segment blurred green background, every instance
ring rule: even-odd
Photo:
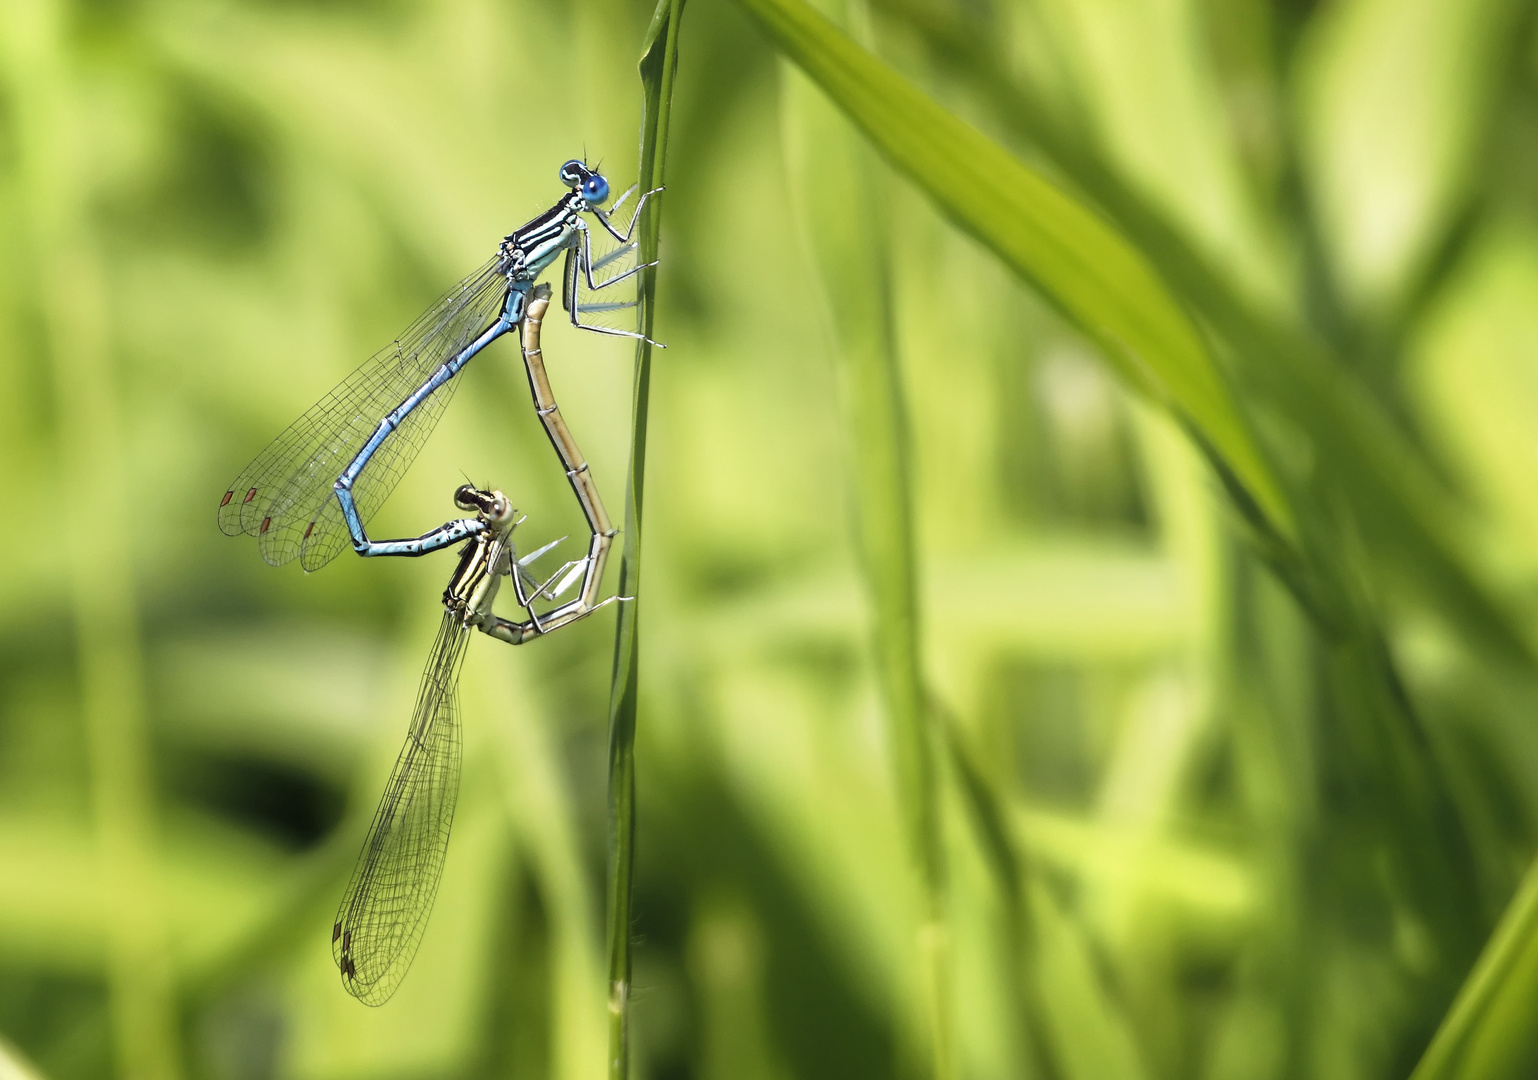
[[[664,217],[651,414],[639,733],[634,1070],[639,1077],[762,1080],[926,1075],[931,1006],[913,947],[925,900],[907,845],[870,641],[881,592],[861,570],[858,422],[840,374],[849,300],[880,292],[903,385],[922,648],[913,679],[930,701],[944,865],[951,1064],[961,1078],[1344,1080],[1408,1076],[1514,892],[1538,837],[1538,36],[1518,0],[879,0],[833,13],[920,87],[1122,227],[1196,316],[1301,521],[1304,572],[1258,537],[1187,427],[1121,383],[1089,339],[875,159],[735,3],[692,0],[681,33]],[[524,650],[475,640],[462,684],[466,768],[439,900],[413,971],[390,1004],[370,1011],[342,992],[327,949],[331,916],[406,722],[451,560],[339,560],[315,576],[271,568],[213,521],[225,485],[277,432],[559,193],[558,163],[586,153],[623,189],[635,174],[641,0],[3,0],[0,4],[0,961],[0,1036],[47,1078],[598,1077],[605,1066],[605,752],[614,617],[608,613]],[[525,548],[583,528],[531,410],[513,346],[501,343],[471,366],[443,424],[370,531],[409,535],[446,519],[463,477],[504,488],[527,513]],[[618,520],[629,444],[632,350],[550,322],[545,349],[558,396]],[[1505,999],[1508,1042],[1465,1075],[1533,1076],[1522,986]],[[865,214],[879,241],[866,250],[807,242],[810,224]],[[1187,267],[1195,261],[1249,315],[1225,325]]]

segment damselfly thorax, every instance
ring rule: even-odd
[[[516,523],[513,518],[516,513],[501,492],[481,492],[466,484],[455,493],[455,504],[464,510],[479,510],[489,526],[487,530],[473,537],[462,551],[458,565],[442,597],[446,610],[468,625],[478,625],[486,613],[490,612],[499,587],[501,576],[511,570],[512,556],[509,540]]]

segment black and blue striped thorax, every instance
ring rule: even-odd
[[[505,237],[500,246],[504,272],[511,281],[531,281],[552,264],[559,255],[572,246],[580,226],[579,215],[592,209],[580,192],[572,191],[548,210]]]

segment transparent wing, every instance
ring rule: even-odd
[[[255,535],[265,561],[278,566],[300,556],[305,570],[317,570],[349,544],[345,523],[332,493],[333,483],[378,427],[379,422],[427,380],[440,365],[457,354],[493,323],[506,296],[506,283],[499,256],[465,279],[418,318],[399,339],[370,358],[284,431],[232,482],[219,507],[219,525],[227,535]],[[364,523],[379,509],[428,437],[457,385],[457,379],[449,381],[417,409],[386,439],[354,487],[354,497]]]
[[[374,817],[334,923],[332,949],[345,989],[368,1005],[380,1005],[393,994],[412,963],[436,895],[447,846],[459,786],[461,743],[456,699],[458,678],[470,630],[453,614],[446,612],[420,687],[409,733]]]
[[[636,330],[637,287],[640,277],[632,273],[638,265],[638,241],[634,239],[622,245],[601,228],[592,228],[590,232],[592,239],[592,259],[590,267],[581,247],[569,248],[565,260],[562,292],[563,308],[569,313],[575,311],[580,323],[627,331]],[[594,287],[589,285],[589,273]]]

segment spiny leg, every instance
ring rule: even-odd
[[[611,236],[622,243],[628,243],[633,234],[647,200],[655,195],[659,195],[665,190],[665,186],[650,190],[642,195],[635,208],[628,226],[623,234],[617,232],[608,216],[616,211],[635,189],[636,185],[632,185],[615,203],[608,212],[595,212],[594,216],[602,223]]]
[[[655,341],[638,332],[583,322],[580,317],[581,311],[606,312],[630,309],[637,306],[637,300],[582,304],[579,295],[580,278],[585,278],[590,291],[597,291],[627,279],[647,268],[658,265],[656,261],[636,266],[603,281],[595,282],[592,275],[591,233],[579,223],[579,235],[573,248],[569,250],[564,268],[563,305],[568,311],[571,323],[576,328],[605,335],[645,340],[659,348],[667,348],[664,344]],[[599,263],[616,257],[618,253],[611,253]]]
[[[522,644],[552,632],[615,603],[631,599],[627,597],[611,596],[576,613],[559,614],[554,612],[537,620],[518,622],[492,614],[477,627],[482,632],[498,640],[515,645]]]
[[[576,225],[580,236],[578,243],[580,254],[578,262],[590,290],[596,291],[609,287],[634,275],[647,268],[659,265],[657,260],[639,265],[601,281],[594,281],[593,270],[599,269],[633,250],[637,242],[625,240],[620,247],[594,261],[592,254],[591,231],[579,220]]]
[[[601,282],[594,281],[591,273],[619,254],[613,253],[596,262],[592,258],[590,231],[581,221],[577,221],[580,234],[579,246],[575,260],[581,267],[573,265],[573,255],[568,254],[565,292],[563,298],[574,327],[605,335],[645,339],[642,333],[580,322],[576,274],[580,270],[586,278],[589,290],[596,291],[617,283],[651,266],[658,265],[655,261],[638,266]],[[648,199],[663,192],[666,187],[659,187],[643,194],[637,203],[629,223],[623,234],[614,228],[609,215],[616,211],[636,188],[633,184],[617,201],[608,213],[598,212],[594,214],[608,233],[623,245],[628,246],[631,242],[642,211]],[[608,311],[635,305],[629,303],[601,308]],[[588,310],[598,310],[600,305],[588,305]],[[660,343],[651,341],[656,347],[666,348]]]
[[[536,556],[529,556],[516,562],[515,589],[521,606],[527,607],[537,600],[555,601],[567,593],[580,577],[586,565],[586,559],[568,560],[542,581],[538,580],[527,568]]]

